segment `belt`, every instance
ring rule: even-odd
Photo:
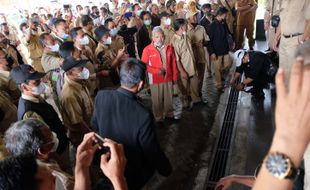
[[[304,34],[302,33],[296,33],[294,34],[287,35],[283,34],[283,36],[286,38],[290,38],[298,36]]]

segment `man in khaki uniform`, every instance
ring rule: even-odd
[[[199,84],[196,67],[195,66],[195,59],[194,54],[192,49],[192,45],[190,40],[186,33],[187,29],[187,24],[185,19],[177,19],[174,24],[174,29],[176,33],[172,39],[172,44],[175,50],[177,64],[180,74],[180,78],[178,87],[181,92],[183,107],[186,108],[190,106],[189,97],[191,98],[192,103],[197,103],[201,101],[199,94],[199,90],[198,86]]]
[[[110,48],[115,50],[115,52],[118,52],[119,50],[124,48],[125,46],[123,38],[119,35],[118,34],[119,29],[117,27],[115,23],[112,18],[110,18],[106,20],[105,23],[104,22],[106,28],[110,30],[111,37],[112,41]]]
[[[254,37],[253,39],[254,29],[254,23],[255,13],[258,6],[255,0],[239,0],[240,1],[237,1],[235,6],[236,8],[237,14],[237,18],[236,39],[236,49],[241,49],[243,48],[244,36],[244,31],[246,31],[246,37],[248,38],[249,48],[253,49],[255,42]]]
[[[0,48],[2,48],[2,50],[6,52],[9,56],[11,56],[14,61],[14,65],[17,65],[15,66],[22,64],[26,63],[25,62],[23,59],[23,58],[17,49],[16,46],[12,45],[8,39],[1,33],[0,34]]]
[[[309,34],[307,33],[307,29],[310,25],[310,0],[301,0],[296,3],[296,1],[288,0],[282,0],[280,15],[280,24],[279,29],[276,34],[273,45],[274,49],[276,49],[276,45],[281,36],[281,39],[279,49],[279,60],[280,66],[284,69],[286,76],[289,76],[292,64],[294,63],[294,53],[298,45],[308,39],[309,39]]]
[[[43,49],[39,41],[39,39],[38,28],[31,22],[28,23],[30,24],[29,26],[25,23],[21,24],[21,30],[23,33],[22,39],[22,43],[27,47],[29,55],[30,61],[31,59],[31,64],[35,70],[39,71],[40,72],[44,72],[44,70],[41,63],[41,58],[43,53]]]
[[[75,149],[82,142],[84,134],[90,131],[91,127],[90,122],[91,118],[94,108],[93,102],[89,92],[86,86],[86,81],[89,76],[85,74],[87,70],[85,67],[87,61],[83,60],[79,61],[76,60],[72,57],[67,57],[62,66],[62,67],[65,72],[65,83],[62,90],[61,101],[61,108],[64,121],[65,125],[69,130],[69,137]]]
[[[273,42],[276,32],[276,28],[272,27],[271,24],[271,20],[272,16],[279,16],[280,12],[280,8],[282,0],[267,0],[266,3],[266,8],[264,19],[264,28],[267,33],[268,39],[267,37],[269,48],[272,49]]]
[[[234,26],[235,18],[232,14],[232,8],[234,8],[237,0],[220,0],[219,3],[226,8],[229,12],[227,13],[226,22],[231,33],[233,34],[235,33]]]
[[[0,91],[8,97],[11,101],[13,103],[16,105],[17,105],[17,103],[21,94],[15,82],[11,79],[10,75],[10,71],[12,68],[13,64],[13,60],[9,57],[8,58],[4,51],[0,50]]]
[[[93,20],[87,15],[83,15],[81,19],[82,25],[83,30],[85,33],[89,38],[89,43],[88,45],[91,49],[93,53],[95,53],[98,42],[95,38],[94,31],[93,33],[94,25]]]
[[[11,124],[17,121],[17,109],[16,107],[5,94],[1,91],[0,92],[0,140],[6,129],[8,129],[9,128]],[[1,143],[0,145],[1,147]]]
[[[120,50],[116,51],[110,47],[112,43],[112,39],[110,35],[110,30],[103,26],[99,26],[95,31],[96,37],[99,42],[95,52],[95,55],[99,62],[99,66],[98,71],[106,70],[110,72],[110,77],[103,77],[99,78],[99,87],[100,89],[105,88],[115,88],[118,86],[117,85],[113,83],[112,78],[113,77],[111,73],[113,72],[113,75],[117,77],[118,75],[117,71],[116,71],[118,67],[122,62],[124,59],[128,58],[128,54],[125,53],[125,48]]]
[[[199,25],[198,26],[198,21],[197,17],[198,11],[194,12],[187,12],[186,17],[188,20],[188,29],[187,33],[192,45],[193,51],[194,49],[195,65],[196,69],[197,69],[199,81],[199,89],[201,89],[205,92],[205,89],[202,89],[205,70],[205,67],[209,60],[206,59],[206,57],[209,57],[208,52],[206,52],[204,47],[206,46],[208,41],[210,41],[209,37],[206,32],[203,26]]]
[[[164,33],[165,37],[165,44],[171,45],[171,41],[173,36],[174,36],[175,33],[172,27],[171,26],[172,22],[170,18],[170,16],[167,12],[163,12],[159,14],[160,24],[160,26]]]

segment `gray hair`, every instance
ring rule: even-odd
[[[163,34],[164,36],[164,32],[160,26],[157,26],[153,28],[152,32],[152,36],[153,36],[157,33],[159,32]]]
[[[120,81],[121,85],[126,87],[131,88],[138,84],[139,82],[144,80],[145,79],[146,65],[140,61],[134,58],[129,58],[121,65],[120,72]]]
[[[5,143],[5,145],[10,154],[14,156],[16,156],[24,154],[30,154],[36,156],[37,151],[44,143],[44,137],[40,129],[47,125],[42,122],[38,120],[34,119],[28,119],[20,121],[19,121],[13,124],[12,125],[5,133],[4,139]]]
[[[297,47],[295,54],[295,57],[299,57],[299,56],[303,58],[305,62],[306,63],[310,63],[310,40],[307,41]]]

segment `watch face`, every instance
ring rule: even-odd
[[[265,162],[266,167],[269,172],[269,173],[278,178],[284,179],[285,178],[288,176],[291,166],[289,159],[287,158],[282,154],[277,153],[273,153],[268,156]]]

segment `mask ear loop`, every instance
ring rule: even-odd
[[[262,166],[262,164],[259,164],[256,168],[254,172],[254,178],[257,179],[259,172]]]

